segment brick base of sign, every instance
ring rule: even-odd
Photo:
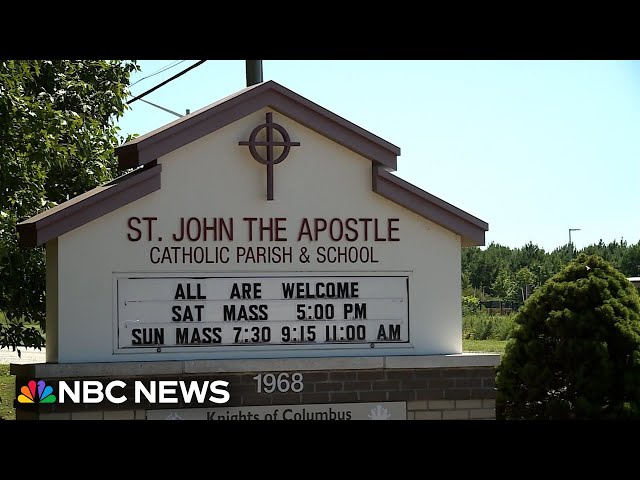
[[[16,396],[22,385],[33,379],[41,380],[54,385],[56,381],[99,380],[105,385],[112,380],[122,380],[128,385],[117,393],[133,398],[133,384],[137,381],[167,380],[202,381],[224,380],[229,382],[230,400],[224,404],[156,404],[142,403],[132,406],[130,402],[120,405],[104,402],[100,404],[16,404],[16,419],[69,420],[135,420],[146,419],[147,411],[169,409],[174,410],[200,408],[216,409],[236,407],[281,406],[345,404],[381,402],[406,402],[406,420],[462,420],[495,419],[495,367],[499,361],[499,355],[461,355],[394,357],[256,360],[215,360],[163,362],[134,362],[107,364],[41,364],[11,365],[11,373],[16,375]],[[302,392],[273,393],[260,392],[257,376],[270,374],[297,373],[302,374]]]

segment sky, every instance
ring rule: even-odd
[[[640,242],[640,61],[545,61],[349,60],[263,60],[263,81],[273,80],[402,149],[395,175],[488,223],[486,246],[493,242],[515,248],[531,242],[549,251],[568,243],[570,229],[581,229],[570,234],[576,249],[600,241],[626,240],[629,244]],[[143,98],[181,114],[201,108],[246,87],[245,60],[210,60]],[[176,116],[137,100],[118,122],[122,135],[143,134],[175,120]],[[191,59],[146,79],[140,80],[177,60],[138,61],[142,71],[132,74],[132,95],[140,94],[197,62]]]

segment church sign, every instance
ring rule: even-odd
[[[282,86],[270,81],[257,84],[116,148],[122,176],[18,224],[19,242],[26,247],[45,245],[47,268],[47,364],[30,370],[15,366],[23,374],[63,377],[65,372],[83,373],[144,372],[152,376],[175,374],[177,382],[190,375],[232,371],[229,409],[292,405],[291,412],[327,412],[331,403],[361,419],[382,402],[419,400],[417,393],[389,393],[384,386],[409,392],[415,379],[413,360],[432,365],[473,366],[480,360],[462,355],[460,262],[462,246],[484,245],[487,223],[395,176],[400,148]],[[284,397],[261,397],[251,379],[261,372],[305,372],[304,391]],[[413,417],[411,403],[400,407],[389,404],[395,416]],[[447,385],[457,389],[455,380],[440,388],[433,382],[432,396],[445,396]],[[383,369],[408,368],[397,380]],[[360,368],[383,368],[369,377],[356,371]],[[347,381],[327,368],[348,370]]]
[[[372,347],[376,344],[400,344],[409,342],[408,301],[408,276],[293,276],[266,276],[257,274],[251,277],[155,276],[129,274],[125,277],[115,277],[117,296],[117,351],[172,348],[176,349],[194,347],[208,349],[231,347],[258,347],[268,349],[285,346],[294,348],[321,347],[342,345]]]

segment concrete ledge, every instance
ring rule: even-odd
[[[135,362],[89,363],[49,364],[45,363],[23,364],[10,364],[10,371],[11,375],[28,376],[38,378],[101,377],[122,377],[156,375],[178,375],[183,373],[183,361],[161,361],[159,362]]]
[[[231,360],[204,360],[185,361],[185,373],[259,372],[264,371],[271,371],[341,370],[382,369],[384,364],[384,357],[328,357],[326,358],[300,358],[278,359],[253,359]]]
[[[402,356],[384,357],[385,361],[384,368],[390,369],[421,368],[432,368],[491,367],[499,365],[500,361],[500,354],[464,353],[460,354],[440,355],[412,356]]]
[[[484,354],[465,353],[461,354],[413,356],[364,357],[289,358],[277,359],[202,360],[143,362],[83,363],[57,364],[38,363],[26,364],[10,364],[10,373],[22,377],[43,378],[106,377],[120,377],[220,373],[334,370],[406,369],[455,368],[486,367],[496,367],[500,361],[500,354]]]

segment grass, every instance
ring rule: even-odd
[[[463,339],[463,352],[470,352],[497,353],[504,354],[505,347],[507,342],[506,340],[479,340]]]
[[[4,364],[0,364],[0,420],[15,420],[15,411],[13,405],[13,401],[15,394],[15,377],[9,374],[9,365]],[[1,324],[6,322],[6,318],[2,311],[0,311],[0,324]]]
[[[0,364],[0,420],[15,420],[15,411],[13,406],[13,402],[15,394],[15,377],[9,374],[9,365],[4,364]]]
[[[507,315],[490,315],[486,310],[480,310],[474,313],[464,315],[462,320],[463,334],[463,352],[497,353],[504,354],[507,339],[516,326],[515,320],[516,314],[512,313]]]
[[[472,314],[464,315],[462,320],[463,334],[463,339],[480,340],[506,340],[515,327],[515,314],[503,315],[491,315],[485,310],[480,311]]]

